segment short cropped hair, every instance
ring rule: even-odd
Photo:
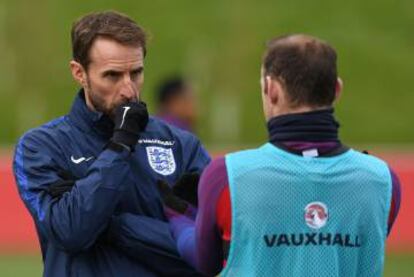
[[[331,106],[335,98],[337,75],[337,55],[335,50],[327,43],[314,37],[303,35],[288,35],[275,38],[268,43],[266,51],[263,58],[263,66],[264,74],[280,81],[287,94],[288,100],[291,107],[296,107],[305,105],[313,107]]]
[[[73,24],[71,32],[72,47],[73,59],[81,64],[86,70],[90,62],[89,52],[95,40],[99,37],[109,38],[123,45],[142,47],[145,56],[146,53],[146,42],[147,36],[143,28],[142,28],[134,21],[126,15],[113,11],[107,11],[105,12],[93,13],[85,15],[79,19]]]
[[[171,77],[167,79],[166,79],[162,82],[158,88],[157,92],[157,100],[159,105],[166,105],[171,100],[182,95],[185,91],[186,90],[188,85],[187,83],[183,78],[179,77]]]

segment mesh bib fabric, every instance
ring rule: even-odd
[[[312,158],[295,155],[282,150],[269,143],[257,149],[244,151],[226,155],[226,163],[229,179],[232,208],[232,236],[229,257],[221,276],[319,276],[348,276],[381,276],[384,262],[384,252],[391,193],[391,178],[388,166],[380,159],[351,150],[337,156]]]

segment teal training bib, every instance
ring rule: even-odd
[[[257,149],[244,151],[226,155],[226,162],[230,188],[232,212],[232,234],[229,258],[221,276],[310,276],[314,277],[333,276],[356,277],[367,276],[371,277],[382,275],[391,193],[391,176],[388,166],[380,159],[351,150],[337,156],[312,158],[295,155],[282,150],[269,143]]]

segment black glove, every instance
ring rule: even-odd
[[[48,194],[52,196],[52,198],[59,198],[66,192],[71,191],[72,188],[75,184],[77,177],[73,176],[71,172],[62,170],[58,172],[58,175],[61,179],[49,185],[47,189]]]
[[[114,123],[115,124],[114,131],[111,141],[115,143],[127,146],[132,150],[133,150],[138,140],[140,132],[144,131],[148,122],[149,118],[147,108],[145,103],[140,101],[141,102],[132,102],[124,104],[116,108],[115,112],[115,116]]]
[[[157,185],[163,201],[166,206],[180,213],[185,213],[188,207],[188,203],[192,204],[193,206],[197,207],[198,203],[197,191],[198,189],[198,183],[200,175],[197,173],[184,173],[181,177],[175,184],[172,189],[164,180],[158,180]]]
[[[158,189],[162,198],[164,205],[173,210],[182,214],[184,214],[187,209],[188,205],[188,203],[182,199],[174,195],[172,188],[168,185],[168,183],[162,180],[158,180],[157,183]]]
[[[183,174],[173,187],[173,193],[180,198],[183,199],[191,204],[196,207],[198,207],[198,185],[200,177],[199,173],[193,172],[189,172],[191,173],[187,173]]]

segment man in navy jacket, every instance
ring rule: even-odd
[[[34,220],[40,243],[44,262],[44,276],[196,276],[196,272],[180,259],[163,212],[162,202],[155,183],[160,180],[173,184],[186,172],[200,172],[210,162],[210,158],[196,137],[149,116],[145,104],[140,100],[143,75],[146,37],[144,31],[130,18],[115,12],[105,12],[86,15],[74,24],[72,30],[73,59],[70,64],[73,77],[82,87],[75,100],[69,114],[27,132],[19,141],[16,147],[14,163],[14,171],[20,195]]]

